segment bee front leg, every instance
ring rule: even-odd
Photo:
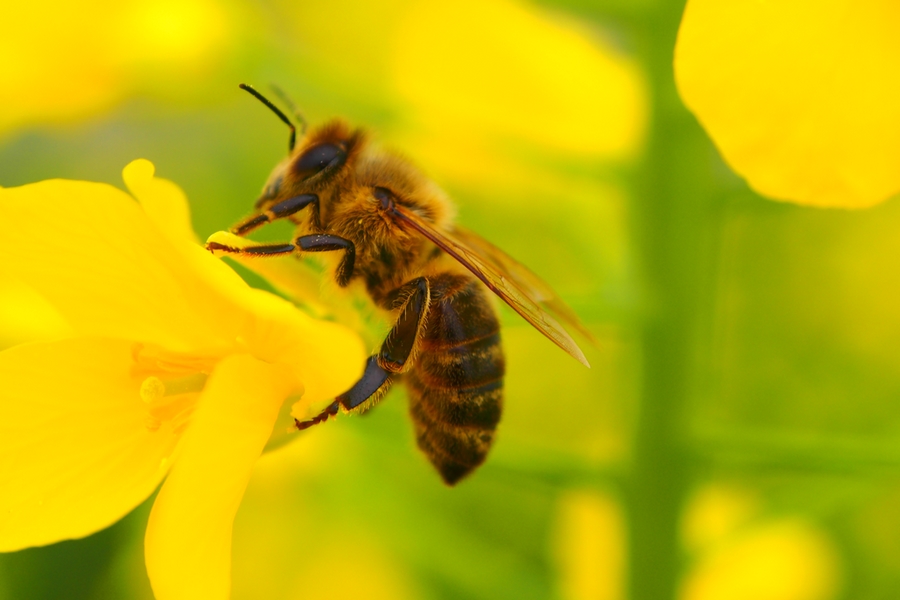
[[[259,214],[250,216],[231,228],[231,233],[239,236],[243,236],[264,225],[279,219],[288,217],[302,210],[311,204],[318,202],[318,196],[314,194],[303,194],[277,203],[271,206],[263,212]]]
[[[378,354],[368,357],[363,376],[351,389],[341,395],[320,414],[307,421],[295,420],[297,428],[302,430],[325,420],[330,416],[336,415],[340,406],[347,412],[368,402],[375,402],[388,391],[392,383],[392,374],[400,373],[407,367],[414,352],[416,341],[420,335],[430,303],[430,288],[428,280],[424,277],[419,277],[402,286],[397,292],[397,297],[405,299],[399,316],[381,346]]]
[[[355,263],[355,246],[353,242],[335,235],[323,234],[311,234],[298,237],[293,244],[289,243],[273,244],[256,244],[240,246],[232,246],[212,241],[206,243],[206,248],[212,252],[221,252],[249,257],[281,256],[291,254],[298,251],[319,252],[341,250],[346,252],[337,270],[336,279],[340,287],[345,287],[352,277]]]
[[[206,249],[214,253],[221,252],[249,257],[267,257],[289,255],[297,250],[295,245],[289,243],[279,244],[263,244],[241,247],[236,247],[227,245],[217,242],[207,242]]]

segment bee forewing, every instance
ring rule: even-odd
[[[466,229],[456,226],[453,230],[453,234],[459,243],[463,243],[480,254],[485,259],[495,266],[499,271],[507,273],[520,289],[534,301],[550,311],[560,320],[575,329],[593,344],[597,344],[596,339],[580,320],[577,315],[553,290],[548,284],[526,266],[510,256],[479,235]]]
[[[538,302],[548,303],[548,306],[561,305],[564,309],[553,308],[567,321],[574,321],[579,331],[585,330],[573,313],[552,291],[548,286],[529,270],[491,245],[490,247],[510,261],[506,264],[495,257],[489,258],[481,254],[486,248],[473,249],[449,233],[440,231],[407,208],[394,204],[391,211],[394,216],[420,233],[467,268],[489,288],[538,330],[577,360],[586,366],[590,366],[582,351],[568,333],[550,314],[541,308]],[[514,275],[510,268],[512,264],[529,274],[539,285],[527,285],[531,293],[520,287],[520,276]]]

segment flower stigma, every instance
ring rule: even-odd
[[[134,369],[138,375],[144,375],[139,390],[140,399],[147,405],[147,414],[144,420],[144,427],[151,432],[159,431],[165,422],[174,434],[180,434],[187,425],[194,410],[199,393],[203,391],[213,364],[209,359],[186,356],[177,356],[160,349],[137,344],[133,350]]]

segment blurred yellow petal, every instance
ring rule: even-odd
[[[840,562],[832,542],[815,526],[800,520],[790,519],[769,524],[752,531],[708,556],[686,578],[680,596],[680,600],[820,600],[832,600],[838,597],[840,589]]]
[[[193,93],[198,83],[224,52],[234,25],[224,6],[211,0],[86,0],[82,2],[55,1],[38,3],[4,2],[0,25],[0,105],[0,131],[33,123],[80,118],[106,110],[130,94],[145,88],[179,94]]]
[[[115,522],[148,497],[166,473],[168,460],[177,439],[170,429],[147,430],[148,405],[140,399],[141,377],[133,374],[133,344],[128,342],[86,338],[22,345],[0,352],[0,485],[0,552],[86,536]]]
[[[6,229],[0,251],[0,272],[19,279],[43,296],[68,322],[77,333],[121,338],[157,344],[173,351],[230,346],[248,317],[237,310],[230,299],[214,292],[181,253],[152,225],[140,208],[128,195],[108,185],[75,181],[51,180],[21,187],[0,189],[0,219],[16,226]],[[211,272],[226,270],[237,286],[247,287],[227,267],[198,247],[193,249]]]
[[[39,120],[62,119],[85,115],[107,108],[122,95],[125,74],[116,69],[111,57],[104,53],[107,38],[102,21],[85,17],[85,11],[91,12],[89,3],[56,2],[51,7],[41,3],[4,2],[0,35],[0,80],[0,131],[22,124]],[[92,4],[98,13],[114,12],[117,2],[100,0]]]
[[[254,465],[268,439],[282,402],[296,384],[286,369],[268,365],[246,355],[233,355],[220,362],[210,377],[180,446],[178,458],[156,500],[150,516],[145,542],[147,568],[157,600],[190,599],[228,599],[230,586],[231,532],[234,518]]]
[[[110,50],[122,63],[129,64],[156,63],[162,66],[190,71],[203,66],[224,48],[231,25],[221,3],[210,0],[129,0],[117,3],[118,9],[114,14],[114,21],[108,26],[112,37]]]
[[[866,208],[900,192],[900,80],[895,73],[900,60],[900,4],[892,0],[761,2],[757,0],[691,0],[686,7],[676,47],[675,70],[680,95],[709,133],[727,161],[759,193],[777,199],[824,207]]]
[[[580,24],[512,0],[465,0],[449,3],[438,0],[418,0],[405,10],[393,40],[393,77],[402,99],[410,105],[413,119],[441,132],[484,132],[508,142],[526,143],[546,151],[580,157],[618,158],[635,152],[641,139],[646,109],[640,77],[636,67]],[[469,152],[463,152],[458,161],[472,161]]]

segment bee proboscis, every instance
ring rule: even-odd
[[[408,390],[417,443],[448,484],[453,485],[483,462],[492,443],[502,410],[505,361],[501,346],[499,323],[486,291],[493,292],[553,342],[583,364],[589,365],[577,344],[549,312],[592,339],[572,310],[535,274],[478,235],[453,224],[452,206],[446,195],[407,160],[373,147],[362,130],[351,130],[343,121],[334,121],[306,133],[304,125],[299,143],[295,143],[296,128],[283,113],[251,86],[240,86],[258,98],[291,128],[289,156],[276,166],[255,206],[256,211],[230,230],[239,237],[277,219],[290,219],[297,227],[292,243],[227,245],[211,241],[206,245],[211,251],[260,257],[315,252],[341,253],[334,275],[339,286],[361,284],[376,306],[391,313],[395,322],[379,350],[367,360],[362,378],[313,419],[295,422],[303,430],[343,411],[363,411],[382,397],[394,382],[402,378]]]

